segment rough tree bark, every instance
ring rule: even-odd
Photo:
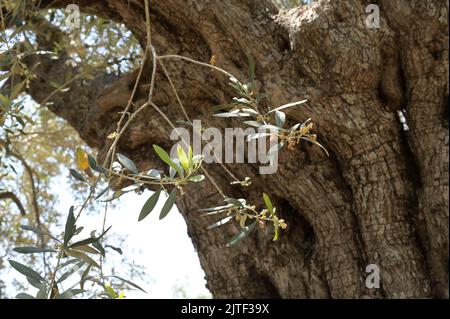
[[[255,164],[227,165],[240,179],[250,175],[254,184],[244,192],[247,198],[259,201],[263,190],[272,196],[289,226],[277,243],[257,232],[234,248],[225,248],[226,240],[237,231],[237,226],[231,225],[211,231],[205,228],[215,220],[195,214],[197,209],[217,205],[222,200],[208,181],[186,189],[186,195],[177,202],[188,227],[188,231],[206,274],[207,285],[215,297],[268,297],[275,298],[448,297],[448,183],[448,1],[352,0],[318,1],[311,5],[280,12],[270,1],[232,0],[227,1],[203,0],[151,1],[152,39],[158,54],[179,54],[207,62],[215,54],[219,66],[244,79],[247,71],[245,52],[249,50],[257,63],[257,82],[260,90],[271,94],[273,103],[284,103],[306,98],[310,101],[304,106],[287,110],[288,116],[293,122],[313,118],[319,137],[332,156],[326,157],[318,148],[303,144],[294,151],[283,151],[280,155],[279,172],[273,175],[259,175]],[[51,109],[77,129],[89,145],[99,148],[101,157],[111,142],[105,137],[114,130],[119,111],[127,103],[135,76],[134,72],[117,81],[110,88],[101,88],[112,79],[104,75],[92,83],[76,82],[71,91],[54,95]],[[191,118],[207,120],[210,125],[221,128],[240,124],[211,117],[207,107],[229,101],[232,95],[222,75],[184,62],[167,61],[166,64]],[[139,116],[123,137],[119,150],[136,161],[141,169],[162,166],[150,149],[153,143],[170,149],[169,128],[155,111],[149,108]],[[144,46],[146,33],[143,0],[69,1],[42,1],[43,6],[63,7],[69,3],[76,3],[86,12],[123,22]],[[30,85],[29,93],[39,102],[53,89],[47,81],[67,69],[62,58],[57,62],[40,57],[39,78]],[[183,118],[166,78],[158,71],[154,101],[174,120]],[[378,265],[381,272],[381,289],[367,289],[365,285],[365,268],[369,263]],[[228,178],[219,165],[210,165],[210,171],[229,195],[239,196],[242,190],[229,185]],[[372,30],[365,25],[366,7],[371,2],[380,6],[381,28]],[[403,131],[396,112],[406,109],[409,131]],[[146,98],[142,89],[135,101]]]

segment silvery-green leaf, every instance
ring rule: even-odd
[[[86,182],[86,180],[77,170],[73,169],[69,169],[71,175],[76,179],[82,182]]]
[[[159,180],[161,179],[161,175],[160,171],[159,171],[155,169],[152,169],[148,171],[147,174],[149,177],[154,178]]]
[[[270,110],[267,114],[269,114],[273,112],[278,111],[291,107],[299,105],[304,103],[308,100],[303,100],[299,101],[286,104],[283,105],[274,109]]]
[[[44,253],[47,252],[57,252],[56,250],[47,248],[43,248],[31,246],[26,246],[24,247],[17,247],[12,250],[14,251],[23,254]]]
[[[260,123],[256,121],[244,121],[243,123],[248,125],[254,127],[258,128],[262,126],[263,124]]]
[[[145,203],[141,210],[140,215],[139,213],[138,221],[140,221],[147,217],[150,212],[154,209],[158,201],[161,191],[162,190],[158,190],[151,195]]]
[[[27,277],[29,277],[33,280],[40,282],[44,282],[45,280],[41,275],[29,267],[18,262],[11,260],[9,260],[10,265],[17,271],[23,275]]]
[[[235,216],[230,216],[226,217],[224,219],[220,220],[217,222],[213,224],[208,226],[207,228],[209,229],[213,229],[221,226],[225,224],[231,220]]]
[[[131,172],[135,174],[139,174],[139,172],[136,166],[133,161],[124,155],[119,153],[116,154],[119,162],[127,169]]]
[[[205,178],[205,176],[203,175],[195,175],[197,176],[193,176],[189,178],[189,181],[195,182],[199,182],[204,180]]]
[[[254,230],[257,223],[257,221],[256,221],[249,225],[244,227],[240,232],[230,239],[231,240],[227,243],[227,247],[230,247],[235,245],[242,240],[247,237],[248,237],[250,233]]]
[[[228,203],[238,207],[242,207],[244,206],[246,202],[245,199],[226,198],[223,200]]]
[[[280,111],[276,111],[275,114],[276,126],[280,128],[282,128],[284,125],[286,119],[286,115],[285,113]]]
[[[162,209],[159,218],[160,220],[167,216],[168,212],[169,213],[173,206],[175,202],[177,193],[177,188],[173,188]]]

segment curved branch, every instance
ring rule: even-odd
[[[0,200],[9,199],[13,201],[15,203],[19,210],[21,215],[24,216],[26,215],[26,212],[22,204],[16,195],[12,192],[6,191],[8,192],[1,192],[0,195]]]

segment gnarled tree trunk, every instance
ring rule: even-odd
[[[196,214],[197,209],[219,205],[222,199],[208,181],[185,188],[186,193],[177,203],[188,226],[188,230],[207,276],[207,285],[215,297],[327,298],[394,297],[448,297],[448,183],[448,1],[398,0],[377,0],[381,18],[380,28],[368,28],[365,24],[367,0],[318,1],[310,5],[280,12],[270,1],[167,0],[151,2],[152,42],[158,54],[178,54],[207,62],[214,54],[219,66],[244,79],[247,71],[245,51],[249,51],[257,63],[256,76],[259,89],[271,94],[273,103],[278,104],[307,98],[308,104],[286,110],[292,122],[313,119],[320,140],[331,154],[329,158],[316,147],[304,144],[294,151],[282,150],[278,172],[272,175],[259,175],[257,166],[252,164],[226,164],[239,179],[250,175],[254,184],[245,190],[245,197],[259,202],[262,190],[272,196],[288,226],[277,243],[258,231],[234,248],[225,248],[225,242],[239,227],[231,224],[214,230],[205,229],[216,220]],[[111,88],[102,88],[114,77],[101,75],[92,83],[76,82],[70,91],[53,95],[51,110],[68,120],[91,146],[98,147],[103,156],[111,141],[105,137],[115,130],[118,113],[127,103],[135,77],[134,73],[116,81]],[[209,106],[226,102],[233,96],[222,74],[180,61],[166,61],[166,66],[192,119],[201,119],[218,128],[237,126],[239,122],[214,118],[208,110]],[[151,150],[152,143],[170,149],[170,128],[152,108],[147,108],[133,123],[123,137],[119,148],[143,168],[163,167]],[[76,3],[86,12],[123,22],[144,46],[146,39],[144,0],[69,1],[41,1],[56,7]],[[62,58],[57,62],[40,57],[39,80],[32,82],[28,93],[41,102],[53,89],[47,80],[58,76],[68,69]],[[154,100],[173,120],[184,119],[164,74],[158,71]],[[242,190],[232,185],[220,165],[214,164],[208,167],[211,174],[228,194],[239,197]],[[380,289],[368,289],[365,284],[366,267],[375,263],[380,269],[381,285]],[[397,112],[404,109],[409,131],[403,131]],[[135,100],[145,99],[147,93],[142,90]],[[146,69],[143,84],[150,73]]]

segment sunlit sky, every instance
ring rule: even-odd
[[[125,240],[121,247],[127,260],[143,266],[147,274],[149,283],[136,282],[148,293],[136,291],[125,293],[128,298],[164,298],[183,297],[176,294],[177,287],[181,287],[189,298],[211,295],[205,287],[204,273],[200,266],[199,260],[187,232],[186,225],[179,211],[174,207],[164,220],[159,220],[159,212],[165,200],[162,195],[157,206],[151,214],[142,221],[138,222],[138,216],[144,203],[151,194],[149,190],[140,195],[131,192],[122,196],[115,207],[108,209],[106,224],[112,226],[110,233],[122,236]],[[85,227],[87,235],[91,230],[101,228],[103,221],[103,209],[98,214],[84,215],[79,221],[78,225],[92,225],[92,228]],[[61,209],[68,211],[71,204],[72,197],[70,193],[59,195]],[[110,249],[107,258],[116,258],[120,264],[120,256]],[[115,270],[120,274],[120,266]]]
[[[167,298],[180,297],[175,294],[177,287],[182,287],[188,297],[193,298],[210,295],[205,286],[204,273],[200,266],[199,260],[190,239],[187,234],[186,224],[177,209],[173,208],[165,219],[159,220],[159,211],[164,203],[162,198],[153,212],[144,221],[138,222],[138,216],[142,206],[151,193],[147,190],[141,195],[130,193],[125,195],[121,198],[118,206],[109,210],[107,217],[107,225],[112,225],[111,232],[126,237],[122,249],[129,260],[145,267],[150,283],[141,285],[149,294],[138,292],[128,293],[127,297],[138,298]],[[94,216],[90,216],[80,219],[80,224],[88,224],[101,225],[103,220],[103,212]],[[109,256],[116,254],[111,250]],[[119,273],[121,269],[116,269]]]
[[[112,227],[108,234],[123,237],[124,241],[120,246],[123,252],[122,256],[112,250],[107,250],[105,273],[106,275],[113,264],[117,275],[127,277],[121,274],[127,270],[122,267],[122,259],[126,257],[127,263],[134,263],[142,267],[146,274],[144,280],[138,279],[132,280],[144,289],[147,293],[134,290],[125,292],[126,298],[203,298],[212,296],[205,287],[204,273],[200,266],[198,258],[187,232],[186,225],[181,215],[175,206],[164,220],[159,220],[159,212],[165,200],[162,195],[154,211],[142,221],[137,220],[142,206],[152,192],[146,190],[141,196],[131,192],[122,196],[114,207],[108,209],[106,225]],[[83,214],[77,223],[77,225],[86,227],[76,238],[89,237],[89,233],[93,230],[100,230],[103,222],[103,211],[101,204],[95,213]],[[58,183],[52,187],[58,198],[56,208],[66,213],[74,202],[74,198],[64,178],[57,177]],[[14,271],[7,271],[8,276],[2,277],[7,286],[7,294],[13,297],[19,292],[12,285],[12,276],[28,286],[21,275]],[[32,287],[26,292],[34,295],[38,290]],[[105,244],[117,244],[106,240]],[[78,275],[73,275],[73,280],[77,279]]]

